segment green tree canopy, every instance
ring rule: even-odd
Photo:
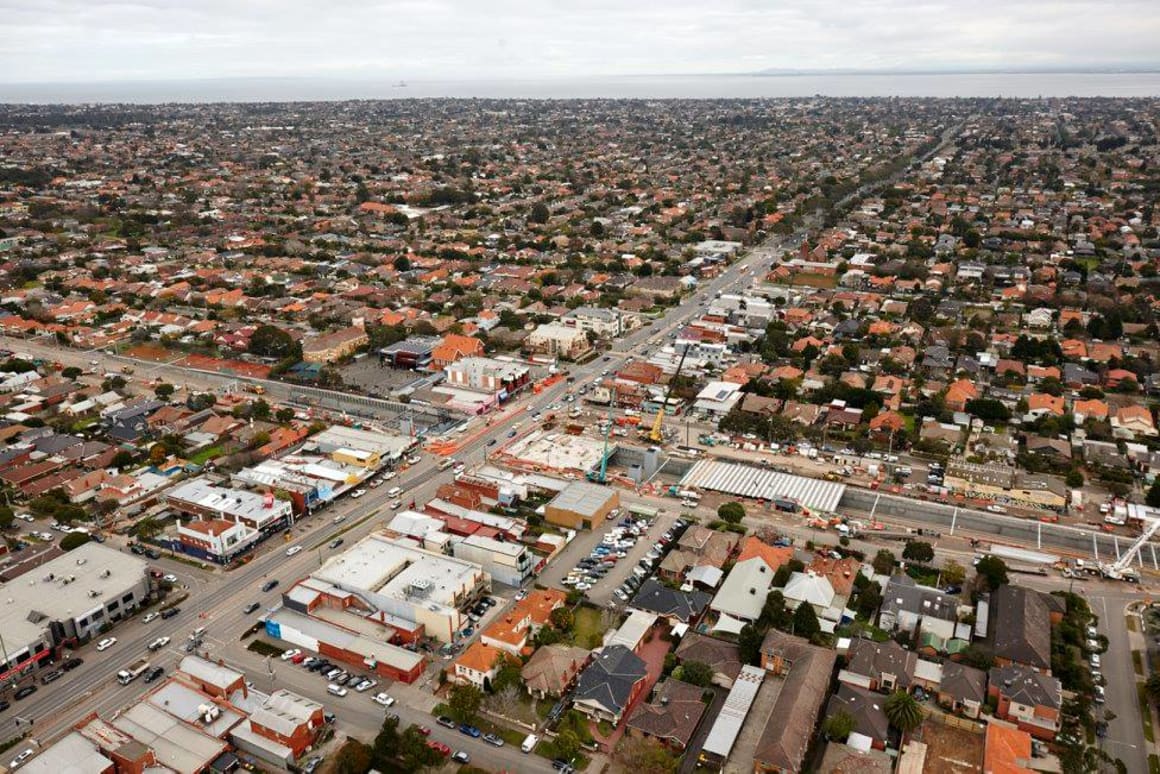
[[[736,524],[740,523],[744,518],[746,514],[744,507],[739,502],[727,502],[719,506],[717,513],[719,518],[729,523]]]
[[[67,552],[73,550],[90,541],[90,535],[83,533],[72,532],[63,537],[60,544],[61,549]]]
[[[975,567],[977,577],[982,586],[981,591],[994,591],[1008,582],[1008,576],[1006,564],[1000,558],[988,555],[982,558]]]
[[[249,342],[249,352],[258,356],[282,359],[296,354],[300,355],[300,347],[286,331],[271,325],[261,325],[253,333]]]
[[[738,643],[739,655],[742,663],[755,666],[760,665],[761,648],[764,636],[760,630],[752,624],[745,624],[739,632]]]
[[[822,727],[823,732],[828,739],[835,741],[845,741],[848,736],[852,733],[855,727],[855,722],[853,717],[844,709],[839,709],[824,720]]]
[[[476,686],[469,684],[465,685],[456,685],[451,689],[448,700],[448,705],[450,713],[454,719],[461,723],[466,723],[472,721],[479,711],[483,698],[482,692]]]
[[[904,691],[895,691],[885,702],[883,708],[884,713],[891,724],[896,728],[905,733],[914,730],[922,723],[923,715],[917,700],[910,694]]]
[[[902,556],[904,560],[924,563],[928,563],[934,559],[934,552],[933,548],[929,543],[922,541],[908,541],[905,545]]]
[[[896,559],[893,553],[887,549],[879,549],[875,555],[871,563],[874,572],[881,575],[891,575],[896,565]]]
[[[710,685],[713,677],[713,670],[708,664],[698,661],[688,661],[683,664],[680,679],[685,682],[698,686],[703,687]]]
[[[809,639],[821,633],[821,628],[816,614],[812,606],[808,602],[802,601],[795,610],[793,616],[793,633],[804,638]]]

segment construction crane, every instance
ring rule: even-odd
[[[675,372],[669,383],[664,396],[664,400],[658,412],[655,420],[647,437],[654,443],[661,443],[664,439],[662,431],[662,424],[673,388],[679,376],[690,347],[690,345],[686,345],[683,350]]]
[[[1144,530],[1137,540],[1113,563],[1100,565],[1100,571],[1104,577],[1115,580],[1125,580],[1131,582],[1138,582],[1138,574],[1130,565],[1134,562],[1142,546],[1152,538],[1160,529],[1160,519],[1147,519],[1145,523]]]
[[[606,481],[607,463],[609,455],[608,447],[609,445],[609,437],[613,424],[612,414],[615,403],[615,389],[611,389],[610,394],[608,413],[606,419],[607,425],[604,435],[604,441],[603,450],[599,472],[590,471],[586,474],[589,481],[605,485]]]

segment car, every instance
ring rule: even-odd
[[[118,638],[112,637],[100,640],[95,648],[100,653],[116,644]]]
[[[144,555],[145,551],[144,547],[138,544],[134,543],[129,545],[130,551],[135,555]]]
[[[464,723],[457,727],[460,733],[474,738],[478,738],[482,735],[480,729],[472,725]]]
[[[289,547],[286,551],[286,556],[293,556],[302,551],[303,547],[299,545]]]
[[[64,674],[62,670],[57,669],[48,672],[41,676],[40,681],[41,683],[46,685],[60,678]]]
[[[171,607],[161,611],[160,616],[163,619],[168,619],[174,617],[180,613],[180,607]]]
[[[1101,666],[1101,657],[1097,654],[1091,654],[1090,659],[1091,666],[1095,669],[1099,669]]]
[[[614,595],[623,601],[629,601],[629,595],[622,589],[619,588],[614,591]]]
[[[165,671],[163,667],[159,666],[154,666],[144,673],[143,678],[145,683],[150,683],[158,679],[163,676]]]
[[[305,774],[312,774],[320,765],[323,759],[319,757],[313,757],[306,762],[302,769]]]
[[[323,668],[326,663],[325,661],[317,660],[307,665],[307,669],[312,672],[320,672]]]
[[[514,430],[510,430],[507,435],[508,438],[512,438],[516,436],[518,431]]]
[[[9,709],[11,705],[10,702],[4,700],[0,700],[0,712]]]
[[[178,579],[176,575],[170,573],[164,575],[162,579],[168,583],[177,583]]]
[[[332,683],[327,686],[328,694],[338,697],[344,697],[348,695],[348,691],[345,687]]]
[[[13,699],[20,700],[35,693],[37,690],[37,686],[33,685],[29,685],[18,689],[13,695]]]
[[[29,758],[33,756],[34,752],[32,749],[26,749],[18,754],[15,758],[13,758],[8,767],[10,769],[14,769],[18,767]]]
[[[299,653],[290,659],[291,663],[300,664],[304,662],[308,657],[303,653]]]
[[[328,543],[329,547],[333,549],[341,546],[344,542],[343,538],[337,538]]]
[[[527,591],[522,589],[515,595],[515,601],[521,601],[527,598]]]
[[[402,499],[395,499],[389,503],[390,510],[397,510],[402,507]]]
[[[147,649],[151,651],[156,651],[168,645],[171,640],[171,638],[167,636],[162,636],[154,640],[148,644]]]
[[[444,756],[447,756],[451,754],[451,748],[447,745],[436,740],[428,740],[428,747],[438,752]]]
[[[366,677],[358,678],[358,681],[354,688],[357,692],[364,692],[372,688],[377,685],[377,681]]]
[[[395,703],[395,699],[385,692],[380,692],[373,697],[373,701],[378,704],[385,707],[390,707]]]
[[[452,756],[452,760],[458,763],[462,764],[466,764],[470,763],[470,757],[468,753],[462,750],[458,750]]]
[[[412,725],[416,732],[423,736],[430,736],[432,730],[428,727],[420,725]]]
[[[553,760],[551,765],[554,769],[563,773],[564,774],[569,774],[575,769],[568,761],[558,758]]]
[[[1102,647],[1100,643],[1097,640],[1089,638],[1086,642],[1086,646],[1088,650],[1093,651],[1100,651]]]
[[[333,518],[333,523],[336,524],[340,523],[346,519],[346,514],[339,514]]]
[[[345,674],[341,674],[332,680],[332,682],[339,685],[353,687],[354,680],[351,675]]]
[[[1095,703],[1100,704],[1105,703],[1106,699],[1105,690],[1103,686],[1098,686],[1098,684],[1095,688],[1095,694],[1094,699]]]
[[[159,560],[161,556],[160,552],[155,549],[147,548],[144,553],[146,557],[152,560]]]
[[[268,592],[270,591],[279,585],[279,580],[275,579],[271,579],[264,583],[261,587],[262,592]]]
[[[251,602],[245,606],[244,611],[245,614],[251,614],[260,608],[260,603],[256,602]]]
[[[586,591],[592,589],[592,584],[585,582],[580,582],[575,584],[574,588],[579,591]]]
[[[1088,626],[1086,630],[1087,636],[1094,639],[1098,636],[1098,630],[1093,626]]]
[[[493,438],[488,440],[486,445],[490,447],[490,446],[494,446],[497,442],[497,440]]]
[[[66,659],[61,665],[61,669],[67,672],[80,667],[84,663],[83,659],[77,657]]]
[[[438,725],[451,729],[455,729],[457,727],[453,719],[447,716],[438,716],[437,721]]]
[[[299,649],[288,649],[281,654],[280,658],[284,661],[288,661],[301,654],[303,652]]]
[[[365,495],[367,490],[363,488],[358,488],[351,493],[351,498],[356,499],[360,498]]]

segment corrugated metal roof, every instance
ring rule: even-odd
[[[765,669],[746,665],[741,670],[702,748],[704,752],[716,755],[723,759],[728,757],[765,677]]]
[[[834,512],[845,489],[844,483],[826,481],[773,471],[750,465],[712,460],[703,460],[696,463],[681,480],[680,486],[701,488],[754,499],[789,499],[809,509]]]

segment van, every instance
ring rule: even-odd
[[[388,498],[393,498],[397,497],[403,493],[403,490],[399,487],[395,486],[397,487],[393,487],[386,493]]]
[[[342,697],[346,696],[348,693],[348,689],[333,683],[327,685],[327,692],[333,696]]]
[[[535,734],[528,734],[521,745],[521,751],[526,754],[531,752],[535,747],[539,740]]]
[[[206,627],[198,627],[193,630],[189,637],[190,640],[194,640],[201,639],[206,633]]]

